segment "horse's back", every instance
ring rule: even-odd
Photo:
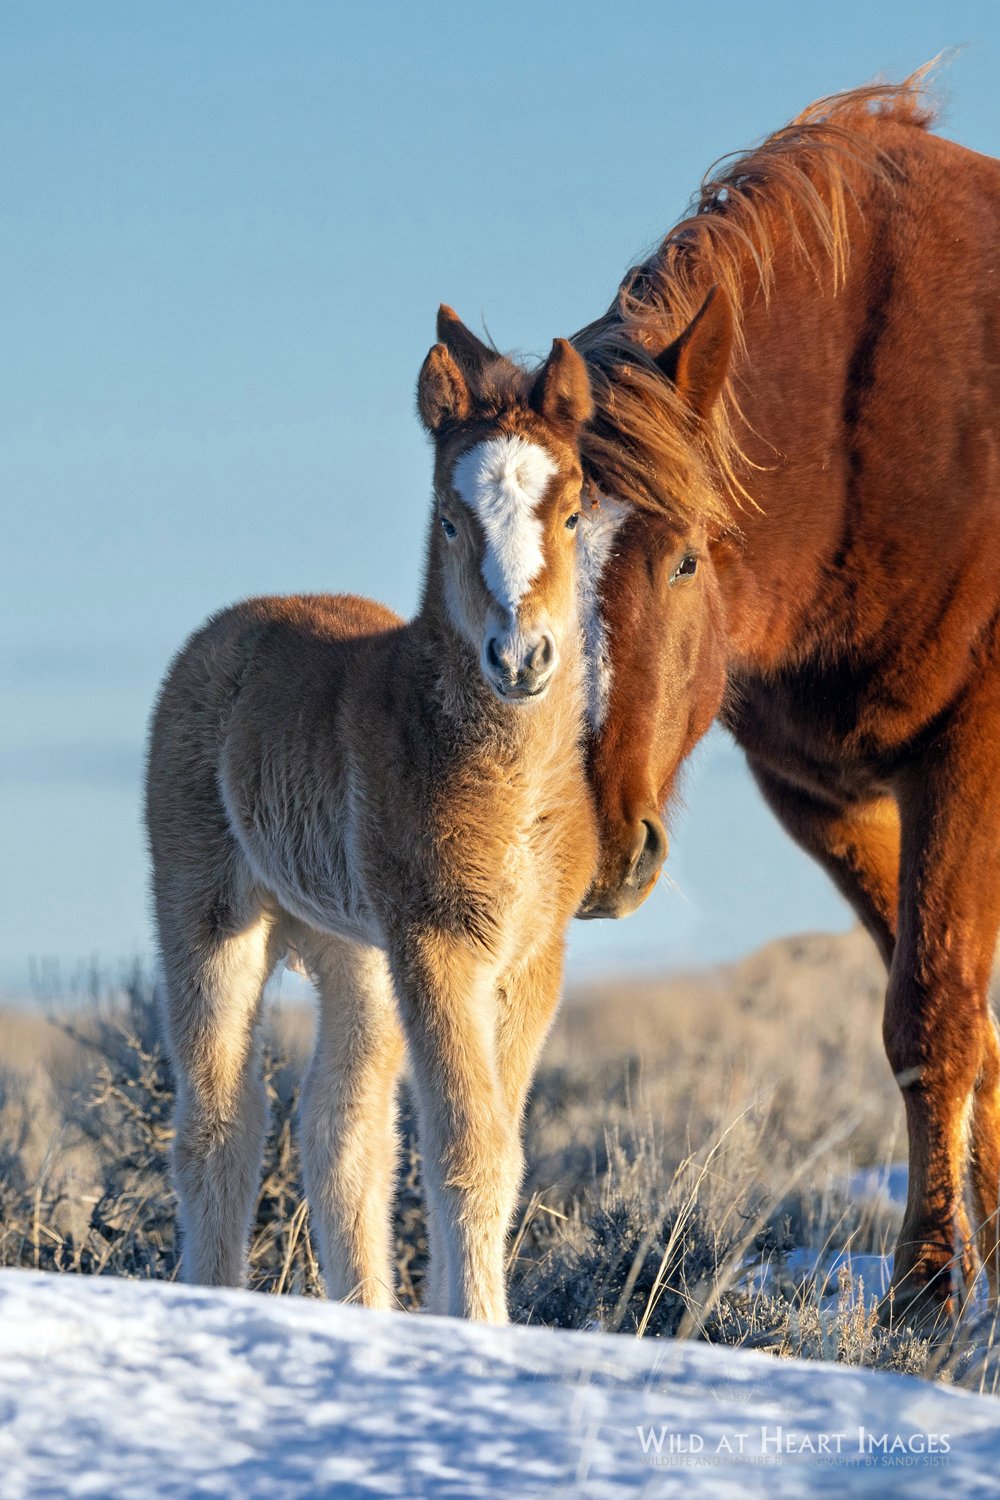
[[[189,672],[210,672],[224,682],[228,673],[246,671],[249,665],[268,666],[276,654],[294,653],[300,663],[307,663],[316,652],[347,643],[381,637],[405,623],[394,612],[376,601],[350,594],[319,594],[315,595],[261,596],[241,601],[216,612],[189,639],[175,659],[168,673],[167,684]]]
[[[150,727],[146,783],[146,822],[153,859],[154,892],[165,871],[225,869],[242,843],[240,822],[252,822],[264,809],[250,807],[261,791],[260,778],[270,767],[297,774],[296,741],[304,754],[318,731],[327,743],[330,763],[338,758],[337,740],[342,700],[372,683],[389,639],[404,626],[400,618],[383,605],[350,594],[252,598],[219,611],[191,636],[172,662],[160,692]],[[305,720],[312,733],[302,733]]]
[[[189,732],[200,718],[219,726],[225,721],[225,704],[234,705],[248,684],[262,676],[272,677],[271,691],[296,691],[299,679],[324,671],[336,675],[338,664],[347,665],[352,650],[369,643],[377,647],[387,635],[405,624],[392,610],[372,600],[352,595],[306,595],[298,596],[263,596],[242,601],[216,613],[188,639],[172,662],[161,689],[152,721],[151,748],[183,717]]]
[[[771,440],[755,482],[763,516],[748,530],[750,571],[775,581],[771,614],[762,608],[748,663],[726,717],[746,750],[786,769],[800,783],[845,797],[883,790],[926,733],[982,674],[999,670],[1000,529],[1000,163],[908,123],[874,119],[866,123],[887,170],[859,179],[866,186],[852,212],[852,241],[846,284],[836,298],[816,295],[807,268],[791,265],[769,308],[751,314],[747,423]]]
[[[872,253],[875,274],[890,284],[891,301],[909,317],[914,372],[941,398],[941,405],[972,405],[1000,425],[1000,203],[1000,162],[939,136],[895,126],[888,130],[886,144],[902,180],[890,182],[887,235],[875,235]]]
[[[994,542],[1000,521],[1000,162],[926,131],[887,121],[876,136],[894,169],[880,198],[881,220],[873,215],[866,244],[859,246],[864,294],[856,304],[861,317],[857,342],[850,347],[842,420],[844,503],[835,564],[855,578],[867,575],[855,606],[856,644],[916,642],[911,663],[914,677],[939,679],[943,696],[957,692],[970,644],[988,630],[1000,599],[1000,555]],[[867,591],[875,606],[868,615],[862,595]],[[906,625],[900,622],[901,595],[906,598]]]

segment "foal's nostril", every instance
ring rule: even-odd
[[[644,840],[631,874],[631,882],[640,890],[655,877],[665,860],[668,850],[668,844],[665,831],[659,820],[644,820],[642,826],[644,830]]]
[[[486,647],[486,658],[488,663],[495,671],[503,671],[503,663],[499,653],[497,641],[495,637],[491,637],[488,641]]]
[[[553,662],[555,654],[555,643],[553,637],[547,632],[531,653],[528,664],[532,672],[541,673],[547,670]]]

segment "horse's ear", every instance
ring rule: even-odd
[[[486,363],[496,359],[496,352],[491,349],[466,327],[452,308],[446,304],[441,304],[437,318],[437,337],[464,369],[473,374]]]
[[[432,347],[425,359],[418,378],[417,401],[419,415],[427,431],[434,436],[447,423],[460,421],[467,417],[471,408],[469,389],[464,375],[445,346],[439,343]]]
[[[734,336],[734,319],[731,301],[723,288],[717,286],[711,290],[696,315],[682,333],[656,357],[655,362],[662,373],[672,382],[697,422],[704,420],[722,390],[728,371]]]
[[[586,422],[592,414],[593,403],[586,363],[574,347],[564,339],[558,337],[553,343],[550,355],[536,377],[530,395],[531,406],[552,425],[575,428]]]

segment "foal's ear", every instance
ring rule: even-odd
[[[705,418],[722,390],[728,371],[734,336],[734,319],[731,301],[723,288],[717,286],[711,290],[696,315],[682,333],[655,358],[659,370],[672,382],[698,423]]]
[[[485,364],[497,358],[496,351],[490,348],[467,328],[452,308],[446,304],[441,304],[437,318],[437,337],[464,369],[473,374]]]
[[[536,377],[530,395],[531,405],[541,416],[554,425],[575,428],[581,426],[592,414],[593,404],[587,367],[581,355],[565,339],[557,338],[553,343],[550,355]]]
[[[432,347],[425,359],[418,378],[417,397],[418,412],[427,431],[434,436],[447,423],[460,421],[469,415],[471,404],[469,390],[465,377],[446,347],[439,343]]]

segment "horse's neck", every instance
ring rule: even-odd
[[[852,464],[849,428],[851,370],[863,353],[872,283],[872,226],[858,227],[845,285],[834,296],[830,269],[793,261],[780,273],[767,303],[759,296],[745,312],[746,353],[735,373],[742,414],[737,436],[748,462],[743,479],[753,503],[745,503],[737,514],[739,541],[717,547],[717,573],[726,610],[730,655],[749,669],[771,670],[797,651],[830,581],[830,571],[843,540]]]

